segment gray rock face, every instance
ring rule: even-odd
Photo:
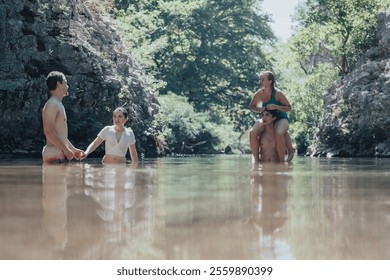
[[[390,33],[390,10],[379,15],[378,38],[378,45],[370,49],[352,71],[342,80],[335,83],[330,89],[324,100],[324,111],[318,132],[315,137],[314,143],[309,152],[312,156],[367,157],[390,157]]]
[[[120,38],[109,19],[99,14],[88,1],[68,0],[37,1],[31,0],[5,1],[0,0],[0,153],[13,155],[38,156],[45,143],[41,118],[41,110],[48,97],[45,81],[47,74],[51,71],[56,70],[64,72],[68,79],[70,97],[65,97],[63,101],[68,115],[69,139],[78,147],[85,149],[88,144],[104,126],[112,124],[112,112],[116,107],[127,103],[126,107],[129,111],[129,125],[135,133],[139,153],[145,153],[147,157],[156,155],[156,147],[150,132],[150,123],[154,114],[158,109],[158,103],[153,93],[148,87],[146,76],[124,47]]]

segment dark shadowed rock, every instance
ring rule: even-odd
[[[41,110],[48,97],[45,81],[47,74],[51,71],[56,70],[64,72],[68,79],[70,97],[65,97],[63,101],[68,115],[69,139],[78,147],[85,149],[89,142],[93,140],[101,128],[112,123],[112,111],[115,107],[125,104],[129,112],[129,126],[133,128],[137,141],[137,150],[147,156],[156,156],[156,149],[150,126],[152,118],[158,109],[158,103],[141,68],[124,47],[120,38],[109,18],[102,15],[87,1],[67,0],[56,0],[48,1],[26,0],[10,1],[0,0],[0,153],[10,155],[39,156],[42,148],[45,144],[41,118]]]
[[[330,89],[324,100],[324,113],[322,117],[319,130],[315,137],[314,143],[310,149],[311,156],[366,157],[390,157],[390,37],[390,9],[386,12],[382,12],[379,16],[378,39],[378,45],[372,47],[350,73],[342,80],[335,83]]]

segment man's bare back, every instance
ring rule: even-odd
[[[54,114],[52,113],[56,113],[54,119],[54,129],[57,134],[61,139],[64,143],[68,136],[67,119],[65,109],[62,103],[57,98],[53,97],[51,97],[46,103],[43,109],[42,114],[43,123],[47,125],[49,125],[52,120],[50,119]],[[54,145],[55,144],[50,141],[50,139],[46,138],[48,144]]]
[[[67,128],[66,115],[65,110],[61,102],[57,98],[52,96],[46,103],[43,109],[42,113],[42,117],[45,135],[46,135],[46,144],[47,144],[44,148],[42,153],[44,162],[48,162],[61,161],[65,160],[65,156],[61,148],[62,144],[61,146],[53,137],[57,137],[60,142],[66,145],[67,133],[68,135]]]
[[[83,151],[75,148],[68,139],[68,132],[66,112],[62,102],[63,97],[68,96],[68,86],[64,73],[54,71],[48,74],[47,83],[51,96],[44,106],[42,113],[43,126],[47,144],[42,151],[43,162],[61,162],[66,159],[71,160],[73,157],[80,158]]]

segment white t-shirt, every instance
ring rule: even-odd
[[[117,156],[124,157],[126,156],[127,150],[130,145],[135,143],[135,137],[133,131],[129,128],[125,128],[125,129],[122,134],[120,139],[118,143],[115,134],[115,126],[113,125],[111,126],[107,126],[102,129],[97,136],[105,140],[105,153],[111,155]]]

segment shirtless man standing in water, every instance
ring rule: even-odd
[[[42,151],[42,158],[45,163],[63,162],[65,159],[70,160],[73,158],[80,159],[83,153],[83,151],[74,147],[68,139],[68,132],[66,112],[62,102],[63,97],[68,96],[68,87],[66,78],[64,74],[57,71],[53,71],[48,74],[46,81],[46,83],[51,95],[50,97],[44,106],[42,114],[44,133],[46,137],[46,145]]]
[[[277,117],[279,112],[276,110],[265,110],[262,114],[262,118],[264,129],[264,131],[260,140],[260,160],[262,163],[267,162],[279,162],[279,160],[276,145],[276,141],[274,127],[274,123]]]

